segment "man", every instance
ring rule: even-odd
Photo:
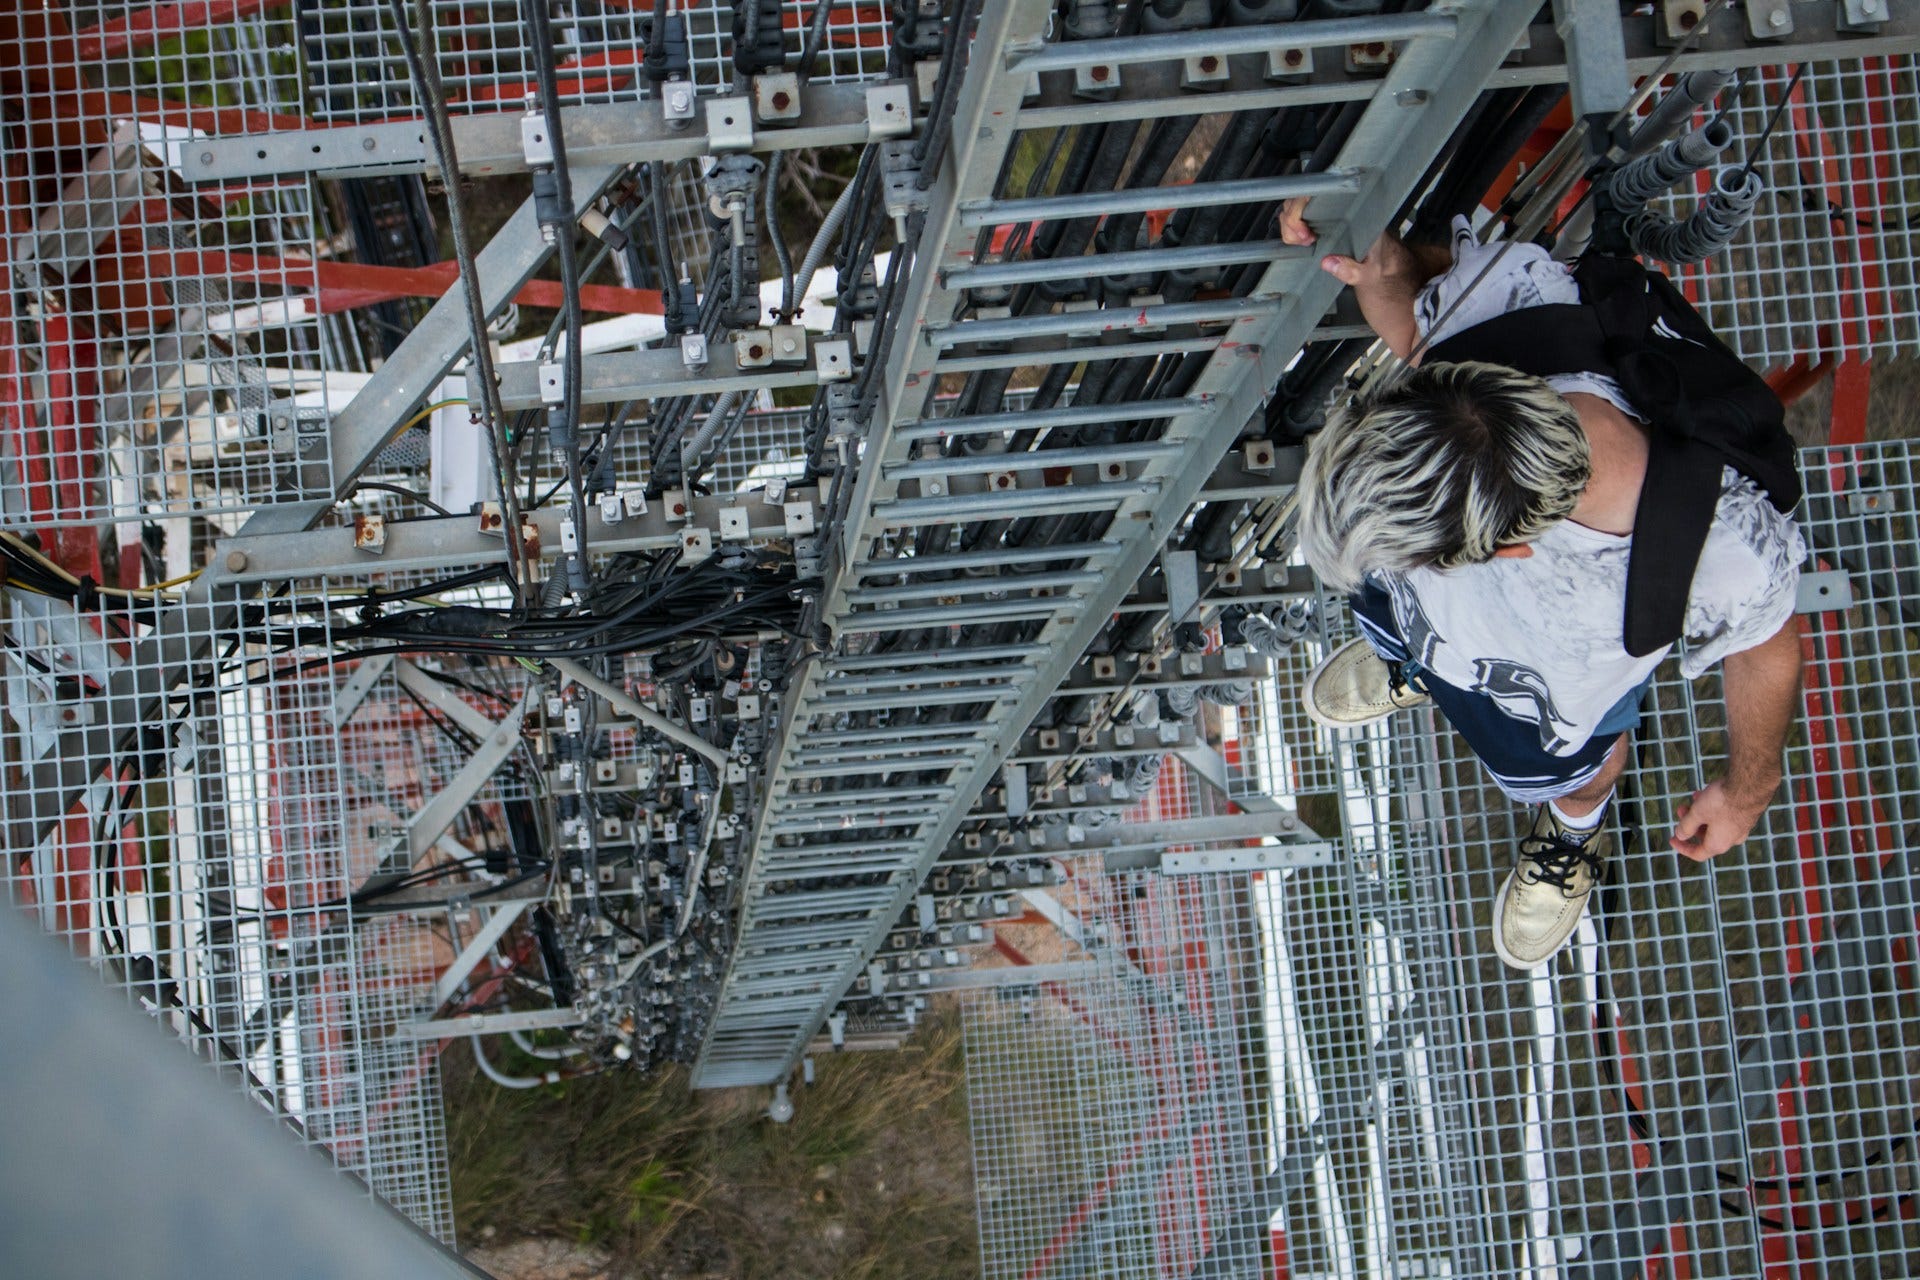
[[[1316,722],[1353,729],[1430,700],[1445,714],[1509,798],[1539,807],[1493,910],[1494,947],[1509,965],[1526,970],[1545,964],[1572,936],[1612,847],[1606,819],[1645,687],[1670,646],[1634,657],[1622,638],[1628,559],[1650,444],[1646,426],[1612,378],[1588,372],[1542,380],[1492,363],[1421,364],[1422,351],[1481,321],[1528,307],[1580,301],[1571,273],[1534,245],[1512,245],[1499,260],[1457,219],[1452,252],[1410,249],[1387,235],[1362,259],[1330,255],[1321,266],[1353,288],[1367,322],[1395,354],[1417,367],[1395,386],[1337,410],[1313,444],[1300,481],[1300,548],[1325,583],[1350,594],[1363,637],[1335,652],[1310,675],[1301,695]],[[1772,800],[1798,694],[1801,653],[1794,603],[1803,547],[1797,529],[1751,481],[1729,466],[1686,604],[1683,671],[1691,678],[1722,662],[1728,715],[1727,769],[1679,808],[1670,847],[1695,861],[1711,858],[1744,840]],[[1281,216],[1284,239],[1312,242],[1296,204]]]

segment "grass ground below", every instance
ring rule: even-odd
[[[464,1046],[449,1051],[445,1065],[446,1116],[457,1230],[476,1262],[503,1280],[898,1280],[957,1280],[979,1274],[959,1019],[942,1016],[901,1052],[845,1054],[819,1060],[816,1084],[796,1091],[794,1120],[779,1126],[765,1118],[766,1090],[691,1093],[681,1068],[644,1075],[619,1072],[526,1091],[503,1090],[480,1076]]]

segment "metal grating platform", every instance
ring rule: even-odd
[[[1724,254],[1676,273],[1716,330],[1751,363],[1764,369],[1846,353],[1891,357],[1920,347],[1920,225],[1914,217],[1914,193],[1920,189],[1920,59],[1909,53],[1809,64],[1789,95],[1793,66],[1753,67],[1728,121],[1736,132],[1730,162],[1754,154],[1776,105],[1785,97],[1786,110],[1756,164],[1768,187],[1757,214]]]
[[[1006,970],[964,1004],[987,1276],[1618,1276],[1660,1273],[1719,1277],[1908,1275],[1920,1265],[1920,992],[1913,842],[1920,830],[1914,679],[1920,656],[1919,448],[1902,443],[1806,451],[1808,568],[1836,594],[1808,601],[1806,714],[1789,749],[1783,794],[1748,844],[1708,865],[1687,864],[1663,845],[1673,805],[1700,785],[1724,715],[1714,677],[1688,685],[1663,668],[1618,812],[1628,842],[1575,948],[1536,979],[1506,971],[1486,940],[1492,896],[1510,864],[1514,814],[1454,738],[1418,714],[1341,745],[1345,852],[1333,866],[1194,878],[1107,872],[1083,857],[1062,894],[1100,945]]]

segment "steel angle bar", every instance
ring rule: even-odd
[[[1009,433],[1021,430],[1041,430],[1099,423],[1145,421],[1209,412],[1210,402],[1202,398],[1188,397],[1164,400],[1119,402],[1109,405],[1096,404],[1044,410],[949,418],[935,418],[906,424],[893,433],[895,439],[907,444],[978,434]]]
[[[351,718],[395,660],[392,654],[383,654],[360,660],[337,688],[327,717],[336,730]]]
[[[485,922],[443,972],[422,1012],[428,1016],[437,1011],[461,989],[467,978],[485,957],[489,955],[498,941],[532,903],[520,899],[492,909]]]
[[[1886,4],[1884,19],[1873,32],[1839,30],[1840,5],[1795,4],[1791,10],[1795,31],[1781,39],[1753,40],[1735,14],[1730,20],[1711,19],[1698,34],[1690,33],[1692,47],[1668,64],[1669,50],[1658,44],[1652,22],[1629,22],[1624,33],[1627,75],[1636,79],[1662,69],[1676,74],[1704,70],[1734,70],[1804,61],[1850,60],[1911,53],[1920,48],[1920,8],[1907,4]],[[1565,41],[1552,23],[1542,23],[1531,29],[1528,45],[1487,79],[1490,88],[1567,82],[1571,57]]]
[[[1191,245],[1091,254],[1075,257],[1032,259],[1014,262],[956,266],[946,271],[944,279],[950,289],[975,289],[1140,273],[1159,273],[1211,267],[1263,263],[1286,258],[1305,258],[1317,256],[1313,247],[1290,245],[1276,239]]]
[[[1114,191],[1018,199],[970,201],[961,206],[961,226],[977,228],[1025,222],[1087,217],[1134,212],[1143,213],[1172,206],[1197,207],[1281,201],[1292,198],[1357,192],[1364,176],[1348,165],[1319,172],[1190,184],[1172,190],[1160,187],[1119,189]]]
[[[62,811],[80,800],[94,775],[150,725],[164,722],[163,699],[219,634],[231,632],[240,617],[240,600],[256,588],[235,578],[249,563],[244,557],[216,557],[184,591],[178,603],[160,615],[153,632],[130,645],[131,659],[107,681],[93,729],[63,734],[60,747],[48,760],[35,763],[31,785],[35,791],[57,791],[68,801]],[[240,536],[299,533],[312,528],[344,496],[422,400],[439,385],[470,346],[465,290],[455,287],[438,300],[330,425],[333,494],[324,498],[259,507],[240,529]],[[532,200],[523,203],[476,257],[483,313],[491,316],[502,310],[552,250],[540,237]],[[587,208],[616,176],[615,169],[583,166],[572,174],[576,212]]]
[[[587,406],[669,398],[819,385],[820,375],[813,367],[741,368],[731,344],[711,344],[706,365],[689,367],[678,348],[647,349],[584,356],[580,372],[580,400]],[[501,403],[510,412],[541,408],[545,403],[541,393],[539,361],[504,363],[498,369]]]
[[[874,605],[909,600],[972,596],[999,592],[1064,590],[1096,583],[1105,575],[1093,570],[1073,570],[1063,572],[1012,574],[995,577],[973,577],[943,582],[858,588],[847,593],[847,604],[857,606]],[[1019,669],[1005,669],[1010,675]],[[923,679],[939,679],[936,674]]]
[[[887,610],[843,615],[833,626],[836,635],[841,637],[922,629],[931,626],[964,625],[1048,617],[1057,612],[1063,603],[1061,599],[1046,597],[1026,600],[969,605]]]
[[[882,669],[887,670],[903,666],[979,661],[1018,661],[1044,656],[1047,652],[1045,646],[1028,644],[962,648],[933,648],[915,651],[836,658],[834,663],[836,672]]]
[[[936,689],[913,692],[910,696],[913,702],[927,706],[947,706],[992,703],[1005,700],[1009,691],[1007,686],[989,686],[960,689]],[[881,692],[870,694],[850,694],[837,696],[820,704],[823,711],[862,711],[895,709],[901,705],[902,697],[898,692]]]
[[[769,895],[756,904],[756,917],[764,921],[800,920],[827,914],[865,913],[892,899],[891,888],[883,887],[877,890],[799,891]]]
[[[1100,65],[1120,65],[1212,55],[1221,57],[1279,49],[1338,48],[1356,44],[1405,41],[1420,38],[1452,39],[1459,27],[1453,15],[1442,13],[1416,13],[1265,24],[1054,43],[1032,53],[1018,54],[1009,59],[1011,69],[1027,74],[1075,69]]]
[[[1003,471],[1041,470],[1142,460],[1169,456],[1181,451],[1178,442],[1149,441],[1145,442],[1006,453],[988,453],[948,458],[931,458],[888,464],[885,469],[889,479],[911,479],[965,475],[988,475]],[[1029,560],[1070,558],[1072,551],[1043,547],[1005,553],[999,563],[1020,563],[1003,557],[1023,553]]]
[[[974,725],[895,726],[872,729],[814,732],[809,734],[803,746],[804,750],[827,750],[837,747],[888,745],[931,740],[942,746],[964,744],[983,731],[985,727]]]
[[[892,843],[863,840],[859,841],[834,841],[795,845],[775,845],[767,851],[768,858],[780,858],[803,854],[810,856],[829,857],[851,854],[871,854],[904,852],[912,848],[911,842],[903,841]]]
[[[488,1035],[564,1028],[584,1024],[587,1016],[572,1007],[551,1008],[504,1013],[467,1015],[448,1019],[424,1019],[401,1023],[393,1028],[389,1037],[398,1040],[440,1040],[472,1035]]]
[[[837,764],[817,763],[795,763],[786,770],[787,775],[796,779],[807,778],[850,777],[863,775],[886,776],[898,773],[916,772],[943,767],[958,767],[977,758],[977,751],[933,753],[918,757],[888,755],[871,757],[864,761],[851,761]]]
[[[378,174],[439,172],[422,123],[411,120],[200,139],[183,148],[182,173],[191,181],[248,179],[309,172],[324,177],[366,177]],[[568,159],[579,167],[697,159],[714,152],[704,112],[692,120],[667,120],[660,99],[563,108],[561,115]],[[897,81],[852,85],[809,84],[803,91],[798,120],[753,130],[750,151],[767,152],[859,145],[900,132],[871,108],[881,103],[868,90],[907,89]],[[462,172],[472,176],[525,172],[529,166],[521,136],[522,112],[510,111],[453,117],[451,125]]]
[[[933,373],[942,374],[1059,364],[1076,364],[1217,349],[1223,341],[1218,334],[1197,334],[1193,336],[1062,347],[1023,346],[1006,352],[963,356],[943,355],[932,367]]]
[[[425,855],[487,784],[494,774],[519,745],[522,722],[536,695],[530,688],[511,712],[502,721],[489,726],[490,732],[468,756],[454,776],[425,803],[406,823],[407,842],[411,852],[410,866]]]
[[[810,749],[797,757],[796,763],[831,765],[848,769],[879,753],[876,749],[886,744],[870,744]],[[917,755],[932,754],[947,757],[964,754],[978,744],[978,738],[957,736],[948,738],[918,742],[884,753],[888,759],[907,759]]]
[[[1154,496],[1162,487],[1157,479],[1106,482],[1093,485],[1068,485],[1026,489],[1017,488],[939,497],[894,499],[876,506],[874,514],[877,527],[887,529],[920,525],[999,519],[1083,511],[1114,510],[1131,499]]]
[[[920,666],[897,672],[867,670],[836,674],[819,687],[825,692],[858,691],[910,688],[967,681],[984,681],[999,682],[1020,677],[1031,668],[1023,664],[994,663],[945,666]],[[936,733],[919,736],[940,736]]]
[[[809,805],[833,804],[837,805],[868,800],[897,802],[907,799],[927,799],[943,801],[952,797],[951,787],[922,786],[901,788],[850,789],[836,791],[796,792],[786,798],[789,804],[801,807],[802,811]]]
[[[1623,22],[1618,4],[1608,0],[1553,0],[1554,25],[1565,44],[1569,90],[1575,119],[1591,121],[1593,127],[1586,144],[1591,154],[1601,154],[1611,145],[1604,125],[1627,101],[1632,88],[1628,76]]]
[[[1060,561],[1108,558],[1120,550],[1119,544],[1107,540],[1087,543],[1065,543],[1047,546],[996,549],[991,551],[919,556],[900,556],[873,560],[848,568],[851,575],[862,579],[889,576],[912,576],[929,573],[957,572],[982,568],[1045,563]]]
[[[467,730],[474,738],[484,740],[496,730],[496,723],[456,693],[446,684],[429,676],[414,663],[404,658],[395,658],[392,663],[396,679],[405,688],[432,705]]]
[[[1131,72],[1119,98],[1112,100],[1086,100],[1068,91],[1043,95],[1043,105],[1024,110],[1017,123],[1022,130],[1043,131],[1128,120],[1302,107],[1370,100],[1379,93],[1383,81],[1379,77],[1316,73],[1304,83],[1265,84],[1264,77],[1233,75],[1233,87],[1197,93],[1184,88],[1177,75],[1155,76],[1158,67]]]
[[[242,532],[217,544],[214,559],[224,567],[229,581],[250,584],[324,578],[357,578],[408,570],[444,570],[507,562],[507,548],[499,533],[483,531],[475,515],[392,521],[385,526],[385,545],[377,554],[356,546],[355,531],[347,526],[267,534]],[[789,540],[784,506],[755,499],[753,495],[725,494],[718,496],[695,495],[688,514],[675,517],[661,505],[610,524],[596,505],[589,508],[587,519],[591,548],[598,554],[659,550],[681,546],[687,527],[718,529],[722,509],[746,511],[748,521],[745,542]],[[567,508],[547,507],[526,514],[537,536],[539,557],[550,560],[563,554],[561,525],[572,518]],[[785,491],[784,503],[818,504],[818,491],[810,486],[794,486]]]
[[[1232,298],[1223,300],[1163,305],[1096,307],[1040,315],[958,321],[948,325],[929,325],[925,331],[936,345],[944,349],[971,343],[993,343],[1049,337],[1091,337],[1112,333],[1156,331],[1177,326],[1228,323],[1251,316],[1274,313],[1280,304],[1273,300]]]

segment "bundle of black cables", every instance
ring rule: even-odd
[[[299,616],[268,629],[276,652],[321,646],[337,650],[320,664],[387,653],[431,652],[514,658],[593,657],[657,648],[673,643],[757,631],[796,634],[800,611],[790,557],[763,551],[732,560],[716,559],[673,573],[679,554],[667,553],[648,563],[621,556],[608,564],[579,605],[558,607],[453,605],[411,607],[389,612],[371,596],[349,600],[346,608],[360,607],[361,622],[342,624],[338,600],[325,619],[308,621]]]

